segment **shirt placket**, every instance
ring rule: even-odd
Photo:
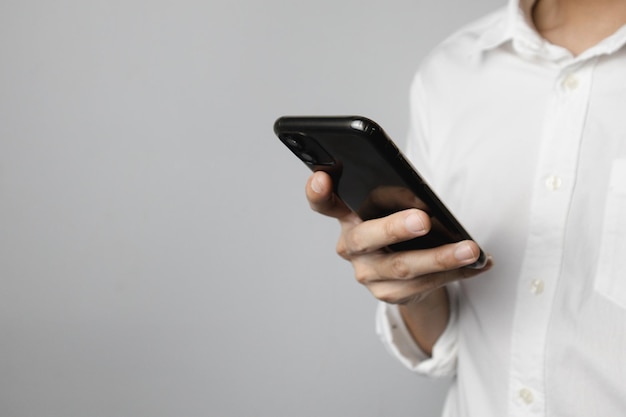
[[[577,165],[593,70],[593,62],[561,65],[556,72],[553,93],[545,113],[542,131],[542,147],[539,155],[530,215],[529,230],[517,294],[512,336],[511,369],[509,389],[510,416],[546,415],[544,360],[553,300],[560,279],[563,242],[565,238],[567,217],[575,185]]]

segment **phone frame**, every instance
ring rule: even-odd
[[[372,120],[361,116],[283,116],[276,120],[273,130],[279,139],[312,171],[325,171],[332,177],[335,194],[345,202],[347,206],[364,220],[381,217],[391,213],[380,211],[379,213],[363,215],[362,204],[365,198],[364,193],[371,193],[375,187],[396,186],[407,187],[424,205],[418,208],[427,211],[438,230],[434,226],[429,235],[391,246],[390,250],[403,250],[420,249],[463,240],[474,240],[380,126]],[[484,252],[481,248],[478,260],[468,267],[479,269],[486,265],[487,258]]]

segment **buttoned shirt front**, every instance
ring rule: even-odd
[[[376,329],[389,350],[411,369],[427,375],[456,375],[444,409],[444,416],[624,416],[626,412],[626,46],[626,27],[578,56],[539,37],[528,17],[532,2],[514,3],[457,32],[426,58],[411,87],[412,131],[408,145],[408,156],[480,245],[493,256],[495,266],[481,276],[449,286],[453,312],[448,327],[435,346],[432,357],[426,357],[414,344],[394,306],[380,304]]]

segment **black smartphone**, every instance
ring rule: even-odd
[[[335,194],[363,220],[383,217],[394,212],[410,208],[418,208],[427,212],[431,218],[431,231],[426,235],[388,246],[390,250],[407,250],[431,248],[464,240],[474,240],[435,194],[417,171],[378,124],[371,120],[360,116],[286,116],[278,119],[274,125],[274,130],[279,139],[307,166],[313,171],[326,171],[333,180]],[[481,248],[479,259],[468,267],[477,268],[485,267],[487,258]]]

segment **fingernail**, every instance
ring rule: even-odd
[[[405,219],[405,225],[408,231],[416,234],[425,232],[425,226],[420,216],[414,213],[409,215]]]
[[[311,186],[312,190],[316,193],[320,193],[322,188],[319,179],[316,177],[314,177],[311,182]]]
[[[457,260],[461,262],[466,262],[474,260],[476,256],[473,251],[469,243],[463,242],[459,243],[455,249],[454,255]]]

